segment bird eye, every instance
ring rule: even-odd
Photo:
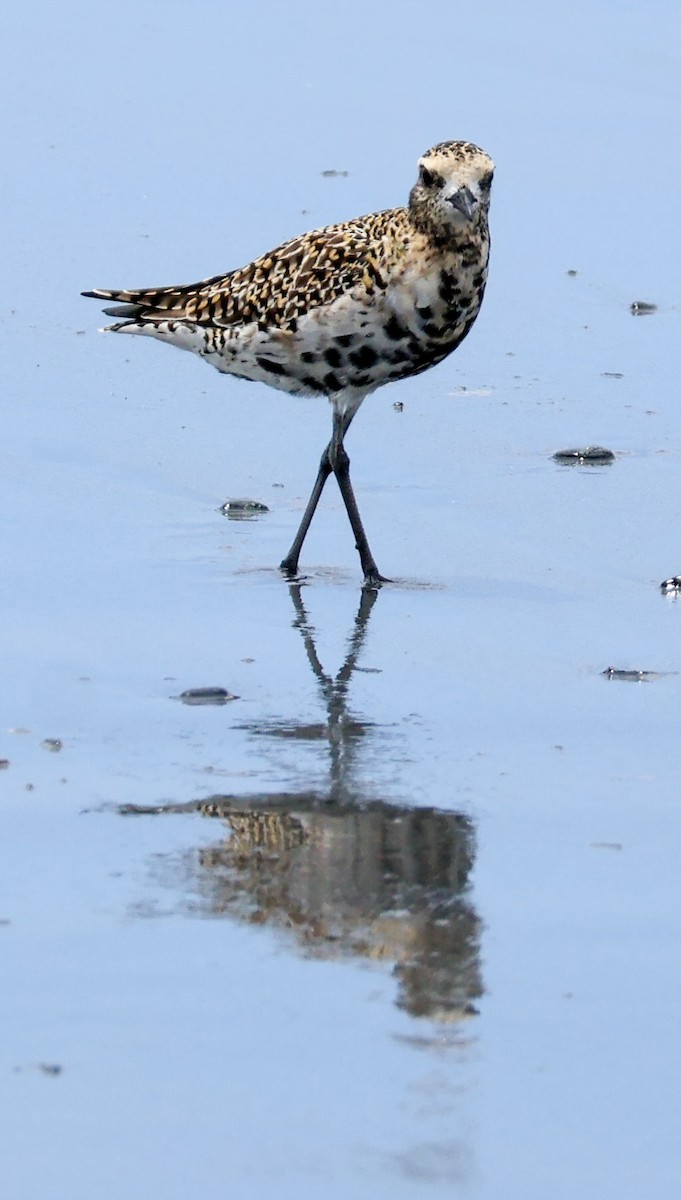
[[[426,187],[432,186],[434,179],[434,174],[422,165],[420,168],[420,182]]]
[[[489,190],[491,186],[493,178],[493,173],[489,172],[483,176],[480,180],[480,187],[485,190]]]

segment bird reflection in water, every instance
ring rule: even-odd
[[[357,780],[355,768],[363,741],[374,726],[351,715],[347,691],[362,649],[378,592],[364,589],[342,666],[334,677],[325,671],[317,653],[315,634],[304,606],[300,583],[289,586],[295,612],[294,627],[299,631],[326,709],[326,721],[315,725],[279,720],[240,726],[255,737],[296,738],[327,743],[329,759],[329,785],[323,790],[214,796],[205,801],[148,808],[127,805],[123,813],[197,812],[223,821],[229,830],[224,842],[184,853],[180,871],[192,894],[182,908],[204,916],[229,916],[286,930],[306,955],[324,958],[358,957],[393,964],[399,1006],[414,1016],[453,1021],[475,1012],[475,1001],[481,994],[480,923],[469,897],[469,877],[474,857],[474,828],[469,818],[461,813],[368,799]],[[178,863],[175,856],[160,873],[177,883]]]

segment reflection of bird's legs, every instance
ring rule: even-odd
[[[300,630],[304,643],[308,660],[313,672],[320,683],[325,699],[328,704],[329,695],[333,688],[333,682],[324,670],[317,653],[313,632],[302,598],[300,583],[290,583],[289,591],[296,613],[296,619],[293,623],[294,627]]]
[[[363,589],[354,623],[353,631],[348,641],[348,650],[343,664],[337,674],[335,681],[325,672],[317,653],[313,631],[302,598],[302,589],[300,583],[290,583],[289,590],[296,613],[294,627],[300,630],[310,665],[321,685],[327,702],[340,684],[344,692],[354,670],[365,639],[370,615],[377,598],[378,591],[373,589]]]
[[[369,618],[378,595],[378,590],[374,588],[363,588],[361,595],[358,611],[355,618],[353,632],[349,640],[349,650],[344,663],[337,675],[337,682],[345,688],[356,666],[359,655],[362,650],[368,627]]]
[[[365,640],[370,614],[378,595],[377,589],[362,588],[359,606],[354,622],[353,630],[348,640],[348,647],[345,659],[334,680],[323,668],[316,649],[314,630],[310,623],[302,598],[302,592],[300,583],[290,583],[289,589],[296,614],[294,625],[301,633],[311,668],[320,685],[327,713],[327,728],[331,766],[331,785],[330,799],[342,802],[346,798],[347,786],[347,760],[357,735],[358,723],[351,719],[347,706],[347,693],[349,681],[354,671]]]

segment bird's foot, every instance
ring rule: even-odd
[[[383,584],[393,582],[392,580],[381,575],[375,567],[366,571],[362,586],[364,590],[379,590]]]
[[[295,581],[299,574],[298,565],[298,560],[287,557],[279,563],[279,568],[286,578],[290,581]]]

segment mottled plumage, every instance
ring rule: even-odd
[[[485,288],[489,250],[488,212],[493,166],[488,154],[468,142],[446,142],[433,147],[419,161],[419,177],[411,192],[408,207],[380,212],[295,237],[244,267],[191,285],[137,290],[97,290],[83,294],[124,303],[104,311],[121,320],[107,328],[119,332],[148,335],[195,352],[223,372],[265,383],[287,392],[326,395],[334,405],[334,434],[322,458],[315,487],[296,539],[281,567],[295,573],[302,543],[328,473],[336,474],[355,534],[367,585],[374,586],[381,582],[363,530],[351,487],[343,437],[363,398],[384,383],[419,373],[447,356],[466,336],[478,313]]]

